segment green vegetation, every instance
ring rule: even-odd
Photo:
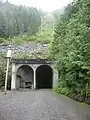
[[[49,43],[52,38],[52,27],[54,23],[54,21],[53,17],[49,16],[40,9],[37,10],[36,8],[30,7],[17,6],[12,4],[7,1],[6,2],[0,1],[0,43],[10,44],[8,43],[17,44],[24,44],[32,41],[45,43]]]
[[[11,36],[24,35],[22,34],[31,35],[35,35],[40,27],[41,23],[41,15],[42,15],[40,10],[35,9],[37,8],[29,7],[17,6],[10,3],[8,1],[4,2],[3,2],[0,0],[0,36],[6,38],[10,36],[13,37]]]
[[[5,76],[6,72],[5,74],[6,68],[6,61],[5,56],[7,55],[0,53],[0,90],[3,90],[4,89],[5,81]],[[10,86],[11,82],[10,84],[11,76],[11,71],[10,70],[12,69],[9,68],[8,82],[8,84],[7,88],[10,89]]]
[[[25,58],[30,59],[39,59],[37,58],[42,59],[49,59],[48,53],[47,49],[46,51],[38,51],[40,52],[36,51],[31,53],[29,52],[22,53],[18,53],[12,56],[15,58],[24,59],[24,58],[27,59]]]
[[[29,42],[42,43],[46,44],[50,43],[50,42],[52,38],[52,36],[53,30],[49,28],[49,29],[38,30],[40,31],[36,33],[38,34],[30,36],[25,35],[21,35],[7,38],[0,38],[0,43],[5,44],[11,44],[9,43],[14,44],[20,45],[23,44],[28,44]]]
[[[49,29],[43,29],[39,32],[37,34],[35,37],[36,37],[35,41],[38,42],[47,44],[51,42],[53,34],[51,33],[53,33],[53,29],[47,28]]]
[[[2,54],[0,54],[0,88],[5,85],[4,84],[5,79],[4,81],[5,77],[5,68],[6,70],[5,65],[6,65],[4,55]]]
[[[54,38],[52,42],[51,53],[53,60],[56,60],[57,62],[56,66],[58,70],[59,72],[60,70],[60,81],[56,89],[54,90],[60,93],[68,96],[82,102],[88,102],[86,103],[90,104],[90,0],[78,0],[74,2],[66,7],[64,14],[60,17],[60,19],[57,24],[54,33]]]

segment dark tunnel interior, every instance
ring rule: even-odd
[[[53,80],[53,72],[51,67],[47,65],[43,65],[39,67],[38,67],[36,71],[36,88],[38,89],[42,89],[43,88],[48,89],[52,88],[52,83],[53,85],[52,81],[53,82],[52,78]]]

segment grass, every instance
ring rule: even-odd
[[[49,59],[48,53],[46,49],[46,51],[32,52],[33,53],[28,52],[22,53],[18,53],[12,56],[15,58],[24,59],[24,58],[31,59],[37,59],[35,58],[42,59]]]
[[[0,43],[5,44],[11,44],[9,43],[18,45],[23,44],[27,44],[31,42],[40,43],[46,44],[50,43],[51,39],[52,41],[52,36],[53,30],[51,29],[45,29],[41,31],[40,31],[34,36],[20,35],[12,37],[6,38],[7,39],[3,38],[0,38]]]

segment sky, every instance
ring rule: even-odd
[[[54,11],[54,10],[62,8],[68,4],[69,3],[73,1],[71,0],[7,0],[10,2],[16,5],[20,5],[31,6],[35,7],[40,8],[45,11],[50,12]]]

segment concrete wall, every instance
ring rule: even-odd
[[[57,70],[53,70],[53,88],[55,88],[57,86],[58,82],[58,71]]]
[[[15,90],[16,88],[16,67],[15,63],[12,63],[12,75],[11,86],[11,90]]]
[[[33,86],[32,84],[33,89],[36,89],[36,69],[40,66],[45,64],[18,64],[12,63],[12,77],[11,86],[11,90],[20,88],[20,85],[23,83],[20,83],[20,78],[16,77],[17,76],[17,72],[21,77],[21,74],[23,79],[21,79],[28,82],[29,81],[33,82]],[[53,88],[55,88],[58,82],[58,71],[55,69],[54,69],[52,65],[48,64],[46,65],[50,66],[53,70]],[[29,68],[29,70],[21,69],[23,65],[31,66],[29,67],[33,69],[33,76],[31,75],[32,73],[30,70]],[[26,71],[28,72],[25,72]]]

